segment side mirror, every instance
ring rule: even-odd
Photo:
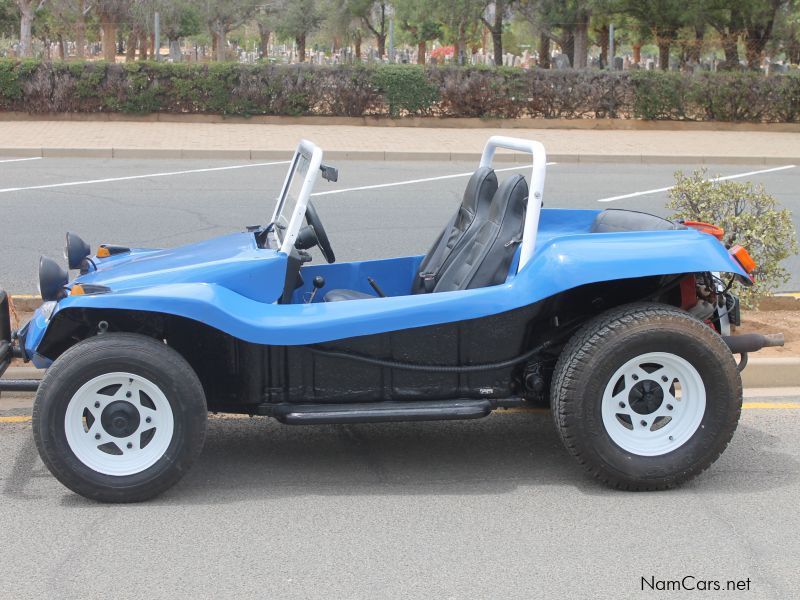
[[[338,182],[338,169],[332,166],[322,164],[320,167],[322,174],[323,179],[332,182]]]

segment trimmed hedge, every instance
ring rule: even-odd
[[[414,65],[342,66],[277,65],[133,63],[116,65],[99,62],[72,63],[0,60],[0,110],[36,113],[97,112],[149,113],[153,112],[240,115],[307,115],[360,117],[369,115],[501,118],[537,117],[544,118],[628,118],[716,121],[793,122],[800,120],[800,73],[766,76],[753,73],[705,73],[694,75],[645,71],[620,72],[526,70],[506,68],[421,67]]]

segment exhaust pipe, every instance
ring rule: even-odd
[[[754,333],[731,336],[721,336],[733,354],[744,354],[752,352],[756,352],[766,347],[773,347],[784,346],[784,333],[779,333],[766,335]]]

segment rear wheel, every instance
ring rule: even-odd
[[[33,413],[33,430],[36,443],[43,461],[57,479],[73,491],[92,499],[113,502],[132,502],[148,499],[164,491],[178,481],[201,451],[205,435],[207,412],[202,386],[192,368],[177,352],[160,342],[143,336],[123,333],[101,335],[82,342],[65,352],[48,370],[38,390]]]
[[[720,337],[706,325],[680,309],[654,304],[638,304],[615,309],[596,318],[575,335],[565,348],[556,367],[551,390],[553,413],[557,428],[567,448],[588,471],[612,487],[635,490],[649,490],[673,487],[696,476],[715,461],[730,441],[739,420],[742,397],[741,381],[732,355]]]

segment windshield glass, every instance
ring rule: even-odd
[[[280,242],[282,243],[293,214],[295,210],[300,193],[309,168],[309,159],[302,154],[298,153],[295,156],[288,178],[287,183],[284,187],[284,193],[280,199],[274,220],[275,228],[275,232]]]

